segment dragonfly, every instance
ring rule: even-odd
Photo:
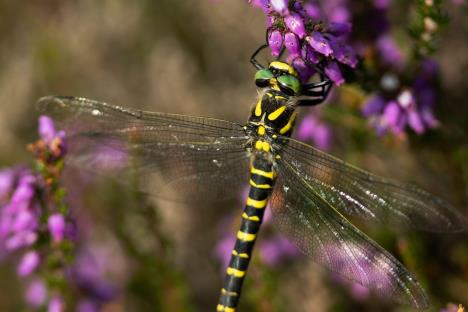
[[[467,222],[455,208],[445,201],[413,185],[383,178],[358,168],[291,137],[296,119],[296,108],[303,106],[313,106],[324,102],[333,84],[320,69],[318,82],[301,83],[297,71],[289,64],[277,59],[264,66],[257,59],[259,52],[268,46],[263,44],[252,55],[250,61],[256,70],[254,78],[259,95],[251,110],[247,124],[242,124],[218,119],[136,110],[78,97],[48,96],[39,100],[37,105],[41,112],[53,117],[67,133],[71,161],[86,168],[99,170],[112,159],[117,159],[136,170],[142,179],[148,178],[158,181],[151,192],[163,198],[207,202],[216,202],[236,197],[248,182],[249,192],[241,217],[241,223],[226,272],[216,311],[232,312],[237,310],[243,284],[267,204],[272,213],[275,225],[305,254],[318,263],[345,278],[368,288],[374,293],[420,309],[428,308],[428,298],[415,277],[398,260],[350,222],[347,218],[351,217],[385,226],[441,232],[458,232],[467,229]],[[111,157],[95,157],[101,151],[106,151]]]

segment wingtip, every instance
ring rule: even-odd
[[[37,100],[35,105],[37,110],[41,112],[45,112],[49,111],[52,106],[60,105],[62,103],[61,98],[60,96],[49,95],[40,98]]]

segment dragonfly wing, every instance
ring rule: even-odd
[[[293,169],[297,175],[303,176],[312,189],[331,205],[335,207],[344,213],[366,220],[372,220],[384,225],[388,225],[403,228],[412,228],[429,231],[440,232],[458,232],[468,229],[467,223],[464,218],[455,208],[445,201],[411,184],[406,184],[382,178],[360,169],[308,145],[293,139],[283,138],[288,142],[282,153],[283,161],[293,163]]]
[[[389,297],[404,303],[409,303],[417,309],[422,309],[428,306],[428,299],[416,279],[390,254],[353,225],[315,191],[309,182],[299,176],[289,162],[283,160],[278,163],[279,175],[270,204],[276,226],[284,233],[291,238],[292,242],[304,253],[320,264],[348,279],[356,282],[385,297]]]
[[[238,196],[238,191],[248,180],[249,157],[246,147],[248,139],[241,125],[226,121],[208,118],[150,112],[128,109],[82,98],[50,96],[40,99],[37,105],[40,111],[54,118],[60,127],[66,131],[70,151],[67,159],[80,168],[102,171],[106,167],[113,169],[131,168],[144,180],[149,192],[159,197],[179,201],[216,201]]]

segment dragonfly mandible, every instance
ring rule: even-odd
[[[321,81],[302,85],[295,69],[283,61],[274,60],[266,68],[256,60],[257,54],[267,46],[263,45],[251,56],[251,62],[256,69],[255,82],[259,90],[258,98],[245,125],[218,119],[134,110],[77,97],[49,96],[38,100],[39,111],[55,118],[67,132],[71,159],[83,167],[100,169],[103,162],[94,156],[104,148],[133,166],[143,178],[157,176],[161,182],[156,191],[159,196],[179,200],[182,193],[192,200],[217,201],[237,196],[246,183],[250,184],[249,194],[242,215],[242,221],[232,253],[216,311],[236,312],[243,283],[267,203],[272,211],[275,224],[305,254],[320,264],[348,279],[356,282],[383,296],[423,309],[428,306],[428,299],[415,277],[395,258],[347,220],[346,215],[386,225],[432,231],[449,232],[463,231],[468,227],[464,217],[448,203],[415,186],[382,178],[348,164],[311,146],[291,138],[297,107],[315,105],[324,101],[332,85],[324,74],[319,74]]]

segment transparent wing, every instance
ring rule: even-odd
[[[108,167],[115,169],[131,168],[144,180],[145,190],[159,197],[180,201],[214,201],[232,198],[238,196],[240,188],[248,181],[249,156],[246,147],[248,139],[241,125],[226,121],[214,119],[181,115],[148,112],[128,109],[82,98],[50,96],[39,100],[37,106],[42,113],[50,116],[57,120],[61,129],[65,129],[70,150],[67,158],[80,168],[100,171]]]
[[[412,228],[429,231],[440,232],[455,232],[467,229],[467,224],[463,216],[447,202],[413,185],[400,183],[374,175],[344,162],[332,156],[294,139],[284,138],[288,143],[283,149],[282,160],[292,164],[296,174],[304,178],[312,190],[319,195],[331,205],[346,214],[358,217],[365,220],[372,220],[384,225],[402,228]]]
[[[279,161],[278,166],[279,176],[270,203],[275,224],[281,231],[291,238],[292,242],[304,253],[320,264],[348,279],[356,282],[384,297],[388,297],[403,303],[409,304],[418,309],[423,309],[427,307],[428,303],[427,297],[417,281],[394,257],[354,226],[344,217],[321,197],[307,181],[299,176],[291,164],[286,161]]]

